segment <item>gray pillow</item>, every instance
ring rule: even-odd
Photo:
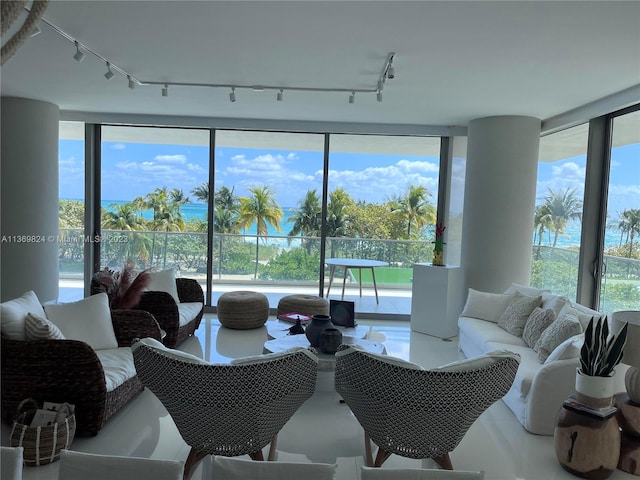
[[[565,315],[555,320],[542,334],[536,344],[538,355],[538,360],[543,364],[553,350],[564,341],[573,336],[582,333],[582,327],[579,320],[574,315]]]
[[[525,344],[536,351],[536,343],[546,328],[550,326],[556,318],[555,313],[553,309],[543,309],[540,307],[536,307],[528,318],[523,331],[522,338]]]
[[[498,321],[498,326],[515,336],[522,337],[525,325],[530,315],[536,307],[541,306],[541,296],[531,297],[524,295],[516,290],[512,299],[504,312]]]

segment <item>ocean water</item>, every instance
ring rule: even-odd
[[[557,243],[557,247],[566,248],[580,245],[581,227],[581,223],[577,221],[571,221],[566,228],[566,235],[559,235]],[[185,220],[197,219],[206,221],[207,215],[207,205],[200,203],[185,204],[181,209]],[[284,236],[289,232],[294,223],[288,221],[293,215],[295,211],[295,207],[282,207],[283,213],[283,217],[280,225],[283,233],[278,233],[274,227],[268,225],[268,236]],[[607,228],[605,240],[605,247],[616,246],[620,244],[620,230],[613,228]],[[101,202],[102,207],[110,211],[113,204],[123,204],[127,201],[120,201],[106,200]],[[552,244],[553,240],[553,232],[549,238],[549,232],[545,232],[542,244],[547,245]],[[255,235],[256,231],[255,224],[244,232],[247,235]],[[151,209],[143,213],[143,217],[147,219],[151,219],[153,215]],[[537,244],[537,236],[535,241]]]

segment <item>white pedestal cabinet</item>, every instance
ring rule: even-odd
[[[411,330],[442,338],[450,338],[458,335],[457,320],[463,308],[462,302],[461,285],[462,277],[461,268],[456,266],[434,266],[430,263],[419,263],[414,265],[413,270],[412,300],[411,313]]]

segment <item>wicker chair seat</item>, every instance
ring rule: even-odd
[[[277,310],[278,315],[294,312],[309,315],[317,315],[321,314],[325,315],[329,315],[329,304],[326,299],[317,296],[309,295],[297,294],[286,296],[281,298],[278,305]]]
[[[234,329],[251,329],[263,326],[269,317],[269,303],[267,297],[259,292],[245,291],[235,291],[233,292],[227,292],[221,295],[217,303],[217,313],[218,319],[223,326]]]

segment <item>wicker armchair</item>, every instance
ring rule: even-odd
[[[1,365],[0,369],[2,418],[9,423],[16,417],[18,404],[27,397],[37,401],[68,402],[75,405],[76,425],[76,435],[96,435],[106,421],[133,397],[145,388],[136,375],[112,391],[107,391],[103,367],[94,350],[85,342],[74,340],[41,340],[31,341],[11,340],[3,336],[1,342]],[[131,310],[112,310],[111,314],[114,331],[120,347],[129,347],[135,338],[147,336],[160,340],[160,328],[152,315],[147,312]]]
[[[209,364],[191,359],[183,353],[153,346],[143,339],[132,346],[135,365],[140,379],[161,401],[173,419],[183,439],[192,448],[185,463],[185,479],[189,478],[198,462],[210,454],[230,457],[248,454],[253,460],[263,460],[262,448],[271,443],[268,459],[274,460],[277,434],[297,410],[314,392],[317,373],[317,356],[310,351],[301,348],[296,351],[235,360],[232,364]]]
[[[507,393],[513,383],[519,364],[519,357],[509,352],[459,362],[449,367],[431,370],[424,370],[414,364],[397,359],[371,354],[346,345],[341,345],[336,357],[335,388],[351,409],[365,431],[365,465],[379,467],[392,454],[415,459],[431,458],[443,468],[449,470],[453,469],[449,455],[457,446],[473,423],[488,407]],[[375,462],[372,456],[370,440],[378,446]]]

